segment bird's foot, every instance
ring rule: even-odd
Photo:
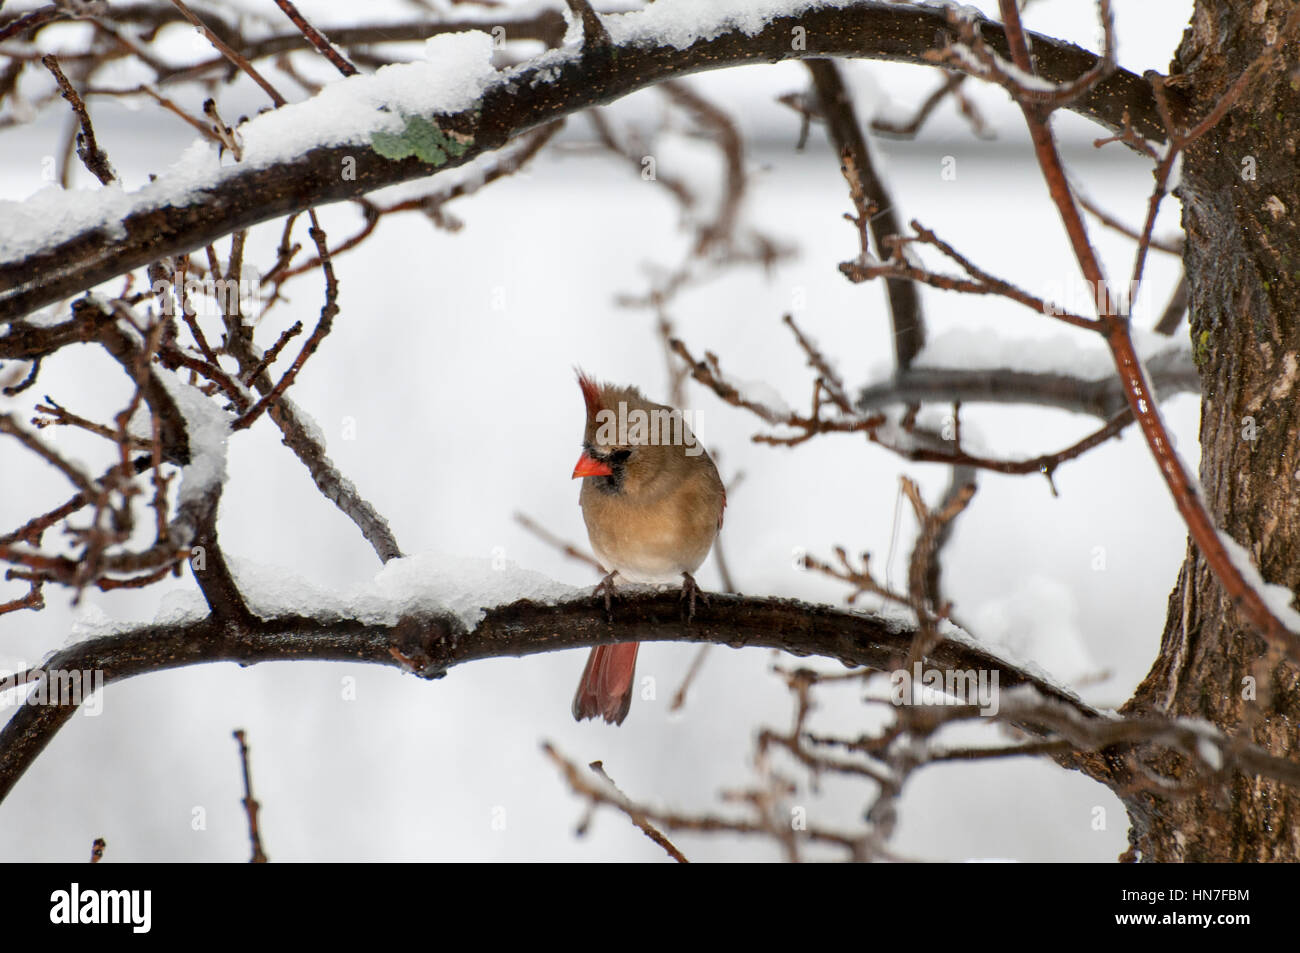
[[[681,598],[686,604],[686,620],[688,624],[693,620],[695,613],[697,600],[706,604],[710,601],[708,594],[700,588],[689,572],[682,572],[683,582]]]
[[[599,598],[603,592],[603,599],[607,617],[607,621],[613,623],[612,608],[612,595],[614,591],[614,586],[613,579],[619,573],[615,570],[605,575],[601,581],[595,587],[593,593],[593,597]]]

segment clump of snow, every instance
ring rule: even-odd
[[[257,560],[227,553],[226,561],[237,586],[250,610],[255,614],[265,617],[288,614],[321,617],[347,617],[351,615],[349,599],[343,591],[333,588],[325,588],[285,566],[265,564]]]
[[[370,582],[348,588],[326,588],[286,568],[228,554],[225,560],[251,612],[264,618],[294,614],[317,618],[350,618],[371,625],[393,625],[406,615],[442,613],[454,614],[469,631],[480,624],[488,608],[525,599],[552,604],[590,595],[590,587],[573,587],[509,561],[434,553],[425,553],[388,561]],[[198,621],[208,616],[207,604],[197,587],[170,590],[163,596],[153,621],[158,624],[175,625]],[[81,605],[67,645],[90,638],[108,636],[138,628],[140,622],[113,618],[89,600]]]
[[[458,616],[468,629],[474,628],[484,617],[484,608],[527,598],[538,602],[554,602],[590,592],[588,588],[576,588],[560,583],[541,573],[525,569],[510,561],[427,553],[388,561],[370,584],[351,594],[350,601],[357,616],[369,622],[393,623],[402,615],[446,609]]]
[[[1223,765],[1222,753],[1218,746],[1207,738],[1202,737],[1197,740],[1197,751],[1202,760],[1211,767],[1211,769],[1217,771],[1221,769]]]
[[[282,396],[279,402],[289,415],[296,419],[306,436],[322,448],[326,447],[326,438],[323,430],[315,419],[287,396]]]
[[[970,21],[986,19],[984,12],[977,7],[952,0],[909,0],[914,6],[931,7],[951,11],[959,18]]]
[[[127,216],[167,206],[182,207],[196,201],[205,191],[219,188],[224,177],[248,168],[268,166],[302,154],[314,148],[352,143],[367,145],[374,132],[401,132],[405,116],[457,112],[472,106],[498,75],[492,64],[492,37],[481,30],[431,36],[425,47],[426,61],[389,65],[369,75],[356,75],[330,84],[309,100],[263,113],[238,128],[244,150],[238,167],[222,167],[215,144],[205,139],[196,140],[172,166],[139,190],[126,192],[116,183],[93,190],[64,190],[52,184],[22,202],[0,201],[0,261],[16,261],[91,229],[102,229],[106,243],[124,237],[122,221]]]
[[[182,480],[178,496],[178,504],[196,503],[216,485],[225,481],[227,444],[233,417],[196,389],[170,374],[160,374],[159,379],[167,390],[185,421],[191,461],[182,468]]]
[[[1167,190],[1172,192],[1181,186],[1182,174],[1183,153],[1181,151],[1175,156],[1166,185]]]
[[[115,182],[101,188],[65,190],[57,184],[48,185],[22,201],[0,201],[0,221],[5,225],[0,231],[0,260],[15,260],[26,256],[36,249],[60,242],[96,225],[101,227],[105,244],[125,238],[125,230],[120,221],[132,211],[133,196],[126,192]]]
[[[118,622],[110,617],[97,605],[87,600],[82,602],[74,609],[73,620],[65,643],[65,647],[88,638],[114,634],[123,627]]]
[[[764,29],[769,21],[777,17],[795,16],[815,8],[840,5],[822,0],[659,0],[640,11],[602,17],[613,42],[617,44],[666,45],[685,50],[699,40],[710,40],[725,32],[737,30],[751,37]]]
[[[777,419],[789,418],[794,413],[776,388],[762,380],[745,380],[728,376],[725,381],[734,386],[744,400],[768,409]]]
[[[536,72],[530,81],[529,86],[534,87],[551,83],[558,79],[561,74],[560,69],[556,66],[549,66]]]
[[[204,140],[196,140],[170,168],[139,190],[127,193],[115,182],[101,188],[65,190],[57,185],[47,186],[23,201],[0,201],[0,260],[8,261],[21,259],[42,249],[56,245],[86,231],[99,228],[107,241],[122,239],[126,233],[121,221],[130,214],[167,205],[183,206],[195,200],[205,187],[213,187],[221,169],[215,146]]]
[[[564,65],[580,60],[581,54],[581,46],[569,46],[546,50],[516,65],[503,73],[503,82],[507,91],[513,93],[519,88],[517,80],[526,74],[529,78],[529,86],[534,87],[555,81],[561,74]]]
[[[1218,529],[1218,534],[1232,562],[1244,578],[1248,586],[1258,594],[1275,617],[1289,630],[1295,634],[1300,634],[1300,614],[1291,605],[1295,595],[1285,586],[1267,583],[1262,577],[1248,551],[1224,531]]]
[[[228,557],[231,571],[252,612],[265,617],[284,614],[354,618],[366,624],[391,625],[408,615],[444,612],[453,614],[470,630],[482,620],[486,608],[523,599],[552,603],[591,592],[588,588],[575,588],[507,561],[434,553],[426,553],[391,560],[383,566],[371,582],[348,589],[327,589],[284,568],[268,566],[240,557]],[[178,603],[175,611],[189,608]]]
[[[566,2],[560,9],[566,22],[566,29],[561,45],[565,47],[579,46],[583,43],[585,32],[582,19]]]
[[[200,621],[207,616],[209,610],[206,601],[197,589],[172,589],[165,593],[160,602],[154,621],[159,624],[176,625]]]
[[[486,86],[499,76],[492,64],[492,36],[477,30],[431,36],[425,43],[425,62],[391,64],[372,73],[353,76],[328,85],[311,99],[264,113],[239,128],[243,141],[243,164],[266,165],[292,158],[313,147],[367,143],[374,132],[401,132],[404,114],[425,116],[463,111],[479,100]]]

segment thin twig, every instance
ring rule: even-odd
[[[358,74],[358,69],[338,51],[324,34],[311,25],[290,0],[275,0],[275,2],[313,47],[324,56],[346,77]]]
[[[629,815],[637,827],[650,839],[660,846],[676,861],[680,863],[690,863],[687,859],[675,845],[642,815]],[[626,800],[626,798],[606,772],[601,761],[593,761],[588,766],[596,775],[610,785],[611,789]],[[548,749],[548,754],[553,753],[553,749]]]
[[[260,805],[253,797],[249,759],[249,753],[244,730],[239,728],[232,733],[239,745],[242,768],[244,795],[242,803],[247,815],[251,848],[250,863],[268,863],[268,858],[262,846],[259,824],[259,815]]]
[[[80,126],[76,139],[77,153],[88,170],[95,175],[102,185],[107,185],[117,180],[117,176],[107,156],[99,145],[85,104],[63,72],[54,54],[44,55],[41,61],[52,74],[59,86],[63,96],[71,105]]]
[[[169,0],[183,16],[201,32],[218,51],[257,83],[267,94],[277,107],[283,105],[287,102],[250,62],[240,53],[227,44],[218,36],[181,0]]]

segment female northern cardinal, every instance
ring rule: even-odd
[[[713,462],[689,430],[681,413],[647,400],[636,388],[601,385],[579,371],[578,380],[587,406],[583,450],[572,476],[584,478],[579,499],[594,554],[608,573],[596,589],[604,592],[608,612],[615,574],[631,582],[659,584],[682,582],[689,618],[693,616],[697,587],[692,574],[704,561],[722,524],[726,493]],[[630,708],[638,643],[621,643],[592,649],[572,705],[577,720],[601,716],[609,723],[621,724]]]

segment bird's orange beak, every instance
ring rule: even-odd
[[[584,452],[580,457],[575,467],[571,478],[607,475],[612,475],[612,471],[608,464],[596,460]]]

